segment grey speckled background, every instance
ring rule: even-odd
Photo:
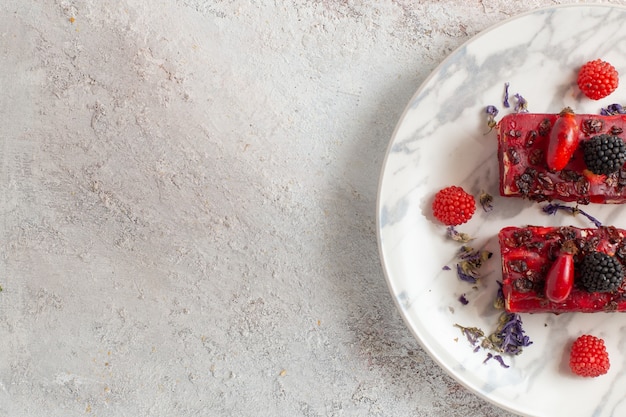
[[[423,352],[398,315],[387,289],[378,258],[375,227],[375,205],[378,176],[386,146],[402,110],[421,82],[447,54],[481,30],[521,11],[566,2],[542,0],[520,2],[512,0],[370,1],[116,0],[103,6],[87,0],[9,1],[0,2],[0,237],[0,416],[397,416],[510,417],[458,385]]]

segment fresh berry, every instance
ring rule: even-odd
[[[609,63],[598,59],[588,62],[581,67],[578,76],[577,83],[581,91],[588,97],[594,100],[602,99],[612,93],[618,86],[619,79],[617,70]]]
[[[576,150],[578,143],[578,134],[579,130],[574,113],[571,108],[567,107],[561,111],[551,130],[546,157],[546,161],[550,169],[557,171],[563,170]]]
[[[607,373],[610,367],[610,363],[607,351],[603,340],[591,335],[582,335],[573,343],[570,354],[569,366],[574,374],[585,377],[596,377]]]
[[[440,221],[446,225],[451,226],[463,224],[471,218],[475,211],[476,206],[474,197],[466,192],[461,187],[455,186],[449,186],[439,191],[435,196],[432,206],[434,216]]]
[[[589,170],[595,174],[606,175],[619,171],[626,162],[626,145],[622,139],[617,136],[606,134],[601,134],[590,139],[590,140],[583,142],[583,146],[584,160]]]
[[[588,292],[611,292],[617,290],[621,283],[624,275],[622,265],[616,258],[601,252],[589,252],[583,259],[580,266],[580,283]]]
[[[553,302],[560,303],[566,300],[572,290],[574,281],[574,263],[572,253],[561,253],[551,266],[547,273],[545,287],[545,294],[548,299]]]

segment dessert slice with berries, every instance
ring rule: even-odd
[[[525,198],[536,201],[558,200],[582,204],[595,203],[626,203],[626,133],[626,115],[607,115],[575,114],[567,107],[560,114],[543,114],[517,113],[504,116],[498,124],[498,153],[500,176],[500,195]]]
[[[499,234],[502,265],[502,288],[506,310],[510,312],[525,312],[529,313],[550,312],[554,313],[575,312],[601,312],[626,311],[626,285],[623,278],[626,267],[626,230],[606,226],[586,229],[571,227],[547,227],[529,226],[524,228],[510,227],[502,229]]]

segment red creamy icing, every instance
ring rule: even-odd
[[[537,201],[545,201],[558,200],[583,204],[594,203],[621,203],[626,201],[626,169],[622,168],[619,172],[606,176],[596,175],[586,170],[581,147],[577,149],[569,162],[563,170],[555,172],[548,169],[546,162],[546,153],[551,129],[559,115],[552,114],[514,113],[504,116],[498,124],[498,154],[500,173],[500,192],[502,196],[522,197]],[[626,115],[605,116],[586,114],[575,115],[579,128],[579,143],[599,134],[612,134],[621,138],[626,138]]]
[[[572,227],[547,227],[529,226],[524,228],[510,227],[502,229],[499,234],[502,262],[502,285],[506,311],[513,312],[537,313],[542,312],[562,313],[567,312],[601,312],[626,311],[626,286],[623,282],[616,292],[610,293],[588,292],[575,285],[578,278],[576,267],[584,255],[591,251],[598,251],[613,255],[624,265],[626,258],[626,231],[612,227],[604,227],[589,229],[583,229]],[[566,241],[573,242],[578,251],[574,257],[575,267],[575,284],[568,298],[560,303],[550,302],[544,294],[545,277],[550,266]]]

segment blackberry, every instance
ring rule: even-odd
[[[620,285],[623,279],[623,269],[621,263],[615,258],[602,252],[591,252],[582,259],[580,270],[581,285],[589,292],[608,292],[615,291]]]
[[[623,166],[626,161],[626,145],[622,139],[616,136],[606,134],[602,134],[593,137],[589,140],[583,143],[584,160],[589,170],[596,174],[603,174],[607,175],[619,171]]]

